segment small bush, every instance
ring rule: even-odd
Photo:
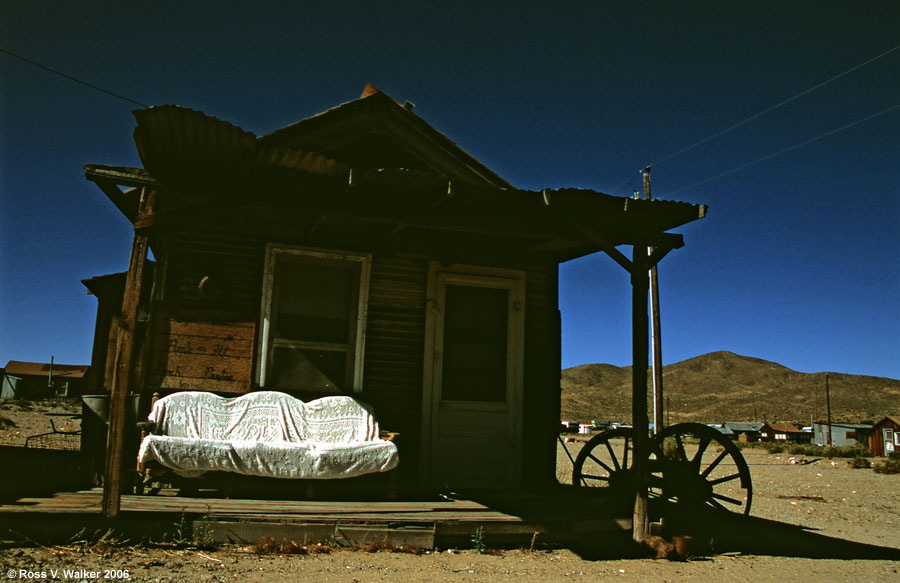
[[[664,459],[676,461],[680,459],[680,452],[679,454],[677,443],[674,437],[670,437],[665,439],[662,444],[662,454]]]
[[[791,455],[800,455],[810,457],[837,458],[858,458],[862,457],[867,458],[871,456],[867,448],[858,444],[853,446],[837,447],[832,446],[828,447],[809,444],[783,443],[764,442],[757,444],[770,453],[787,453]]]
[[[896,451],[889,453],[887,457],[892,460],[900,460],[900,452]]]
[[[881,463],[877,463],[873,466],[873,470],[877,473],[888,474],[900,474],[900,459],[889,459]]]
[[[851,468],[858,469],[867,469],[873,467],[869,459],[864,457],[855,457],[848,462]]]

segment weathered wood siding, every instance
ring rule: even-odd
[[[169,233],[162,242],[157,296],[152,312],[147,360],[146,386],[149,391],[206,390],[224,394],[241,394],[252,390],[265,244],[255,239],[215,234],[177,231]],[[201,295],[200,283],[205,277],[208,282]]]
[[[556,437],[559,431],[560,411],[561,340],[560,317],[558,306],[558,269],[556,264],[526,267],[525,359],[524,379],[522,459],[523,489],[535,489],[553,484],[556,479]]]
[[[240,394],[254,389],[254,375],[266,241],[257,238],[195,232],[170,232],[161,248],[160,290],[153,310],[145,387],[150,391],[207,390],[223,394]],[[426,290],[429,257],[375,252],[372,259],[365,346],[362,400],[373,406],[382,428],[401,433],[401,481],[413,484],[420,476]],[[520,451],[524,488],[546,485],[555,480],[555,439],[559,418],[560,333],[557,297],[557,265],[534,265],[481,257],[479,263],[526,270],[525,377]],[[198,283],[207,276],[213,285],[201,296]]]
[[[265,251],[265,243],[257,239],[217,234],[176,232],[168,235],[164,248],[165,258],[163,299],[168,302],[194,302],[201,301],[205,304],[237,310],[258,312],[261,296]],[[204,277],[209,278],[209,285],[204,296],[200,294],[199,284]]]
[[[225,394],[244,393],[250,390],[252,383],[254,344],[257,318],[255,313],[189,308],[170,308],[161,304],[155,314],[149,359],[148,382],[155,388],[166,390],[206,390]]]
[[[405,258],[374,255],[370,283],[364,371],[363,398],[373,406],[382,428],[400,433],[401,462],[400,473],[404,481],[417,479],[419,470],[425,321],[425,308],[427,260],[423,258]]]

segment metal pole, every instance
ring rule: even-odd
[[[664,413],[663,380],[663,370],[661,350],[661,331],[658,278],[657,268],[654,264],[650,269],[649,282],[649,289],[651,309],[652,341],[651,345],[652,363],[652,381],[654,434],[658,433],[665,425]],[[650,167],[646,167],[643,172],[644,197],[648,202],[651,198],[650,175]],[[647,251],[652,253],[652,247]]]
[[[832,438],[832,418],[830,396],[829,376],[826,372],[825,377],[826,406],[827,412],[827,444],[829,447],[833,445]]]

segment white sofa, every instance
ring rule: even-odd
[[[324,479],[347,478],[394,469],[400,461],[395,443],[379,438],[379,426],[371,412],[351,397],[336,396],[305,402],[283,393],[263,391],[228,399],[206,392],[179,392],[160,399],[153,405],[149,416],[153,432],[142,439],[138,455],[139,466],[143,468],[155,462],[183,477],[197,477],[211,471],[287,479]]]

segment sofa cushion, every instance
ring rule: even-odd
[[[379,436],[379,427],[372,413],[352,397],[344,396],[331,396],[306,403],[285,393],[270,391],[260,391],[233,398],[224,398],[208,392],[181,392],[172,394],[156,402],[148,418],[156,425],[155,434],[176,437],[227,440],[304,442],[309,441],[342,443],[373,440]]]
[[[156,401],[149,416],[155,426],[154,434],[143,438],[138,456],[142,464],[154,461],[185,477],[197,477],[208,471],[222,471],[265,477],[320,479],[346,478],[393,469],[399,462],[397,445],[378,438],[379,428],[372,413],[363,405],[348,396],[327,397],[306,403],[281,392],[261,391],[229,399],[205,392],[179,392]]]

